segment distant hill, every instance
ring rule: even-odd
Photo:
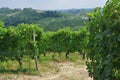
[[[86,13],[90,12],[88,13],[93,12],[94,9],[90,8],[92,9],[70,9],[62,10],[58,10],[58,11],[69,14],[78,15],[86,15]]]
[[[82,17],[86,17],[86,13],[91,12],[92,12],[93,9],[77,9],[61,10],[52,10],[48,11],[50,10],[45,11],[41,10],[37,10],[30,8],[24,8],[23,10],[21,9],[15,8],[17,9],[1,8],[0,9],[0,20],[1,20],[6,24],[4,25],[8,27],[11,26],[16,26],[21,23],[31,24],[31,23],[40,25],[40,27],[41,27],[46,31],[55,31],[64,27],[72,27],[70,28],[78,30],[79,27],[84,26],[84,22],[88,20],[87,19]]]
[[[5,23],[5,25],[10,26],[11,25],[12,26],[16,26],[17,24],[24,23],[28,23],[28,24],[32,23],[36,23],[41,19],[50,17],[48,18],[54,18],[61,17],[63,16],[59,13],[55,11],[45,11],[35,10],[31,8],[24,8],[23,10],[17,9],[13,9],[15,10],[7,8],[2,8],[0,9],[0,13],[1,21],[2,19]]]

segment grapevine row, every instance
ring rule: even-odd
[[[85,46],[86,45],[82,43],[86,41],[87,40],[83,40],[86,38],[86,30],[85,28],[81,28],[80,31],[73,31],[69,28],[62,29],[57,31],[58,32],[43,32],[41,28],[38,26],[34,24],[19,24],[19,25],[15,27],[11,27],[7,28],[1,26],[0,29],[0,45],[1,43],[0,50],[0,61],[15,60],[17,60],[21,68],[22,66],[22,60],[24,56],[27,56],[31,58],[31,59],[35,59],[35,66],[37,71],[38,69],[38,59],[41,54],[47,55],[45,54],[49,52],[53,53],[53,60],[55,55],[55,53],[59,53],[60,57],[62,53],[66,53],[66,55],[65,55],[67,59],[69,58],[69,54],[75,52],[83,53],[85,59],[85,54],[83,50],[83,49]]]

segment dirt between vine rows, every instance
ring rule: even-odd
[[[19,75],[5,74],[4,75],[0,74],[0,80],[92,80],[88,75],[88,73],[86,69],[86,66],[84,65],[80,66],[73,64],[75,63],[68,62],[66,63],[58,63],[57,65],[59,69],[59,71],[55,73],[47,72],[44,73],[40,76],[33,76],[23,75]]]

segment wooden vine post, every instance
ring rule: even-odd
[[[35,40],[36,42],[36,40],[35,36],[36,38],[35,33],[33,30],[33,39],[34,43],[35,55],[35,67],[37,72],[38,70],[38,58],[36,54],[37,52],[36,48],[37,50],[37,46]]]

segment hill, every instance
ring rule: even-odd
[[[91,12],[92,12],[92,9],[77,9],[61,10],[37,10],[30,8],[19,9],[15,8],[17,9],[1,8],[0,9],[0,20],[1,20],[6,24],[4,25],[8,27],[11,26],[16,26],[21,23],[32,24],[37,24],[41,26],[39,27],[41,27],[46,31],[55,31],[64,27],[70,27],[75,30],[78,30],[80,26],[81,27],[84,26],[84,22],[87,21],[88,21],[86,17],[86,13]]]

